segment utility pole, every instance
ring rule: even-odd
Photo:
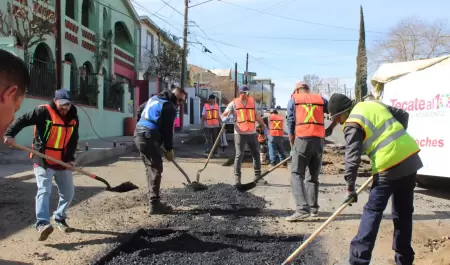
[[[346,84],[342,85],[344,86],[344,92],[345,96],[349,96],[347,94]]]
[[[245,84],[248,85],[248,63],[249,55],[247,52],[246,59],[246,65],[245,80]]]
[[[331,99],[331,93],[330,84],[327,84],[328,88],[329,99],[330,97]]]
[[[261,97],[261,113],[262,113],[264,98],[264,83],[261,79],[261,94],[262,92]]]
[[[238,79],[237,72],[237,61],[235,64],[235,84],[234,95],[236,99],[237,97],[238,88],[238,84],[237,77]]]
[[[62,88],[62,34],[61,30],[62,22],[61,16],[62,18],[61,9],[61,0],[56,0],[55,4],[56,26],[56,40],[55,44],[56,60],[56,89],[58,90]]]
[[[186,75],[186,63],[187,51],[188,31],[188,8],[189,0],[185,0],[184,21],[183,43],[182,55],[181,78],[180,84],[181,89],[185,89]]]

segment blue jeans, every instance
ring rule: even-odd
[[[414,209],[413,203],[414,197],[414,190],[416,179],[416,173],[395,180],[391,180],[384,178],[375,177],[370,192],[369,199],[364,208],[358,233],[351,243],[349,261],[353,265],[369,265],[383,213],[387,205],[389,199],[392,195],[392,216],[394,227],[393,243],[392,247],[396,254],[395,259],[397,265],[412,265],[414,260],[414,254],[411,244],[413,224],[412,217]]]
[[[59,191],[59,200],[57,210],[53,214],[53,219],[66,219],[66,212],[74,196],[74,187],[72,171],[66,170],[54,170],[49,168],[45,169],[35,165],[34,172],[36,178],[38,191],[37,192],[35,208],[37,221],[35,226],[49,224],[50,222],[50,200],[52,189],[52,181],[53,175]]]
[[[280,136],[269,136],[268,140],[269,156],[271,165],[276,163],[276,157],[278,156],[280,162],[286,159],[286,155],[285,155],[283,147],[284,137]]]

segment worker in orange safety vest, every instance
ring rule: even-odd
[[[267,133],[267,128],[262,118],[256,111],[255,104],[255,100],[249,96],[250,89],[245,85],[239,88],[239,97],[230,102],[226,109],[221,115],[222,121],[226,121],[231,112],[234,116],[235,120],[234,133],[234,139],[236,152],[234,165],[235,185],[241,185],[241,167],[244,154],[244,149],[247,144],[249,148],[253,159],[255,179],[261,175],[261,162],[256,129],[256,121]],[[267,182],[261,181],[260,183],[265,183]]]
[[[25,127],[34,125],[34,133],[33,148],[41,153],[53,158],[67,163],[73,166],[75,165],[75,154],[79,137],[78,129],[79,123],[77,112],[77,108],[71,103],[71,92],[65,89],[56,90],[54,100],[47,104],[41,105],[29,112],[24,114],[20,117],[10,126],[5,134],[5,144],[12,146],[15,142],[14,137]],[[66,221],[67,217],[66,213],[71,203],[74,196],[74,187],[72,171],[50,161],[36,156],[32,157],[33,158],[37,187],[37,193],[35,205],[36,219],[37,217],[36,228],[39,234],[38,241],[45,241],[54,230],[50,222],[50,200],[52,189],[52,179],[54,178],[58,188],[59,194],[59,200],[57,208],[53,215],[53,219],[57,227],[64,232],[70,232],[72,229],[67,225]]]
[[[269,157],[271,166],[276,166],[276,161],[277,155],[281,163],[286,157],[283,146],[284,140],[284,117],[281,116],[276,109],[272,109],[268,118],[269,124],[269,134],[268,139]],[[287,166],[286,164],[282,166]]]
[[[332,123],[325,131],[324,118],[324,113],[328,113],[327,107],[328,103],[320,94],[315,94],[309,93],[309,85],[302,83],[297,83],[294,93],[288,103],[287,114],[287,121],[289,138],[291,146],[292,165],[291,166],[291,186],[292,192],[296,206],[296,211],[293,215],[286,218],[286,220],[291,222],[303,220],[311,216],[314,217],[318,216],[319,207],[318,202],[319,182],[318,178],[321,170],[323,149],[325,136],[330,134],[336,123]],[[309,170],[306,173],[306,166]]]
[[[216,96],[212,94],[208,98],[207,102],[204,106],[202,112],[202,116],[201,129],[204,131],[206,140],[207,148],[205,151],[205,154],[209,154],[215,142],[218,135],[220,124],[220,111],[219,106],[216,101]],[[214,155],[217,155],[217,147],[213,152]]]

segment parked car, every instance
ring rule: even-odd
[[[226,124],[225,129],[226,133],[234,133],[234,118],[233,114],[230,113],[229,117],[227,122],[224,123]],[[225,110],[227,106],[224,106],[220,107],[220,111],[222,114]]]

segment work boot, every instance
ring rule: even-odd
[[[310,211],[310,216],[313,217],[318,217],[319,216],[319,212],[318,209],[315,209]]]
[[[157,202],[151,202],[150,209],[150,214],[169,214],[173,212],[173,210],[172,206],[165,204],[159,201],[155,201]]]
[[[309,217],[310,217],[310,213],[308,212],[295,212],[293,215],[286,217],[286,221],[291,222],[303,221],[304,220]]]
[[[42,225],[38,225],[36,228],[39,234],[38,241],[43,241],[47,240],[48,236],[54,231],[54,229],[51,224],[40,224]]]
[[[67,233],[73,231],[73,229],[72,228],[67,225],[69,224],[67,224],[65,219],[54,219],[54,221],[56,225],[57,228],[61,231],[65,233]]]

